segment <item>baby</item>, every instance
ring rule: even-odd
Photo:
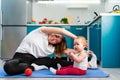
[[[50,70],[53,74],[65,75],[69,74],[78,75],[82,75],[86,74],[87,70],[87,68],[97,68],[97,61],[96,63],[97,60],[96,55],[91,51],[90,50],[86,51],[85,49],[88,45],[87,40],[84,38],[86,37],[81,36],[77,37],[74,41],[74,49],[75,53],[72,52],[68,54],[69,58],[74,61],[73,65],[63,67],[59,64],[57,64],[58,68],[58,70],[55,69],[51,67]],[[93,56],[92,57],[90,61],[88,63],[88,56],[89,54]]]

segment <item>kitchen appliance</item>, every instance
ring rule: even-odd
[[[2,23],[2,18],[1,5],[1,0],[0,1],[0,58],[1,56],[1,46],[2,34],[2,25],[1,27]]]
[[[28,16],[30,20],[30,14],[28,14],[26,13],[31,11],[28,9],[31,4],[31,0],[27,1],[29,0],[1,0],[2,17],[2,34],[1,49],[1,58],[3,58],[7,59],[12,58],[15,52],[15,51],[19,45],[22,39],[25,37],[26,33],[27,24]]]

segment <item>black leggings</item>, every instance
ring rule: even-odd
[[[33,70],[35,69],[30,65],[37,59],[35,57],[28,53],[20,53],[16,52],[13,58],[14,59],[11,59],[7,61],[6,62],[4,65],[4,69],[7,74],[9,75],[13,75],[23,73],[25,69],[29,67],[30,68]]]
[[[65,60],[64,60],[61,58],[55,58],[45,57],[43,58],[39,58],[35,61],[34,62],[35,64],[40,65],[44,65],[48,67],[49,68],[50,67],[57,68],[57,63],[61,64],[61,66],[65,67],[63,66],[73,65],[73,62]]]
[[[10,75],[14,75],[24,73],[24,72],[26,68],[31,68],[34,72],[34,67],[30,65],[33,63],[37,64],[38,65],[44,65],[48,67],[52,67],[57,68],[57,63],[59,63],[63,66],[66,66],[74,64],[72,63],[74,62],[69,62],[65,60],[63,60],[59,58],[52,58],[48,57],[38,58],[37,59],[32,55],[28,53],[20,53],[16,52],[13,58],[14,59],[11,59],[7,61],[6,62],[4,65],[4,69],[7,74]]]

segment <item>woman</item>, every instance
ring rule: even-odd
[[[55,59],[55,60],[48,57],[50,54],[55,53],[57,57],[60,57],[61,56],[63,52],[68,53],[69,53],[70,50],[66,48],[64,36],[63,38],[62,34],[70,37],[74,39],[76,38],[76,36],[70,32],[66,30],[61,28],[49,27],[41,27],[39,28],[35,30],[34,30],[25,37],[17,49],[15,53],[15,54],[12,59],[7,61],[4,66],[4,68],[5,72],[9,75],[14,75],[22,73],[26,70],[25,69],[29,67],[30,68],[34,71],[35,70],[37,70],[49,67],[54,67],[55,69],[57,62],[61,63],[62,66],[67,65],[69,65],[69,63],[65,63],[67,62],[61,60],[58,58]],[[37,65],[42,65],[40,66]]]

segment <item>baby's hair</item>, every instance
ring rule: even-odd
[[[87,48],[88,46],[88,44],[86,38],[83,36],[79,36],[75,39],[79,39],[83,41],[82,42]]]

